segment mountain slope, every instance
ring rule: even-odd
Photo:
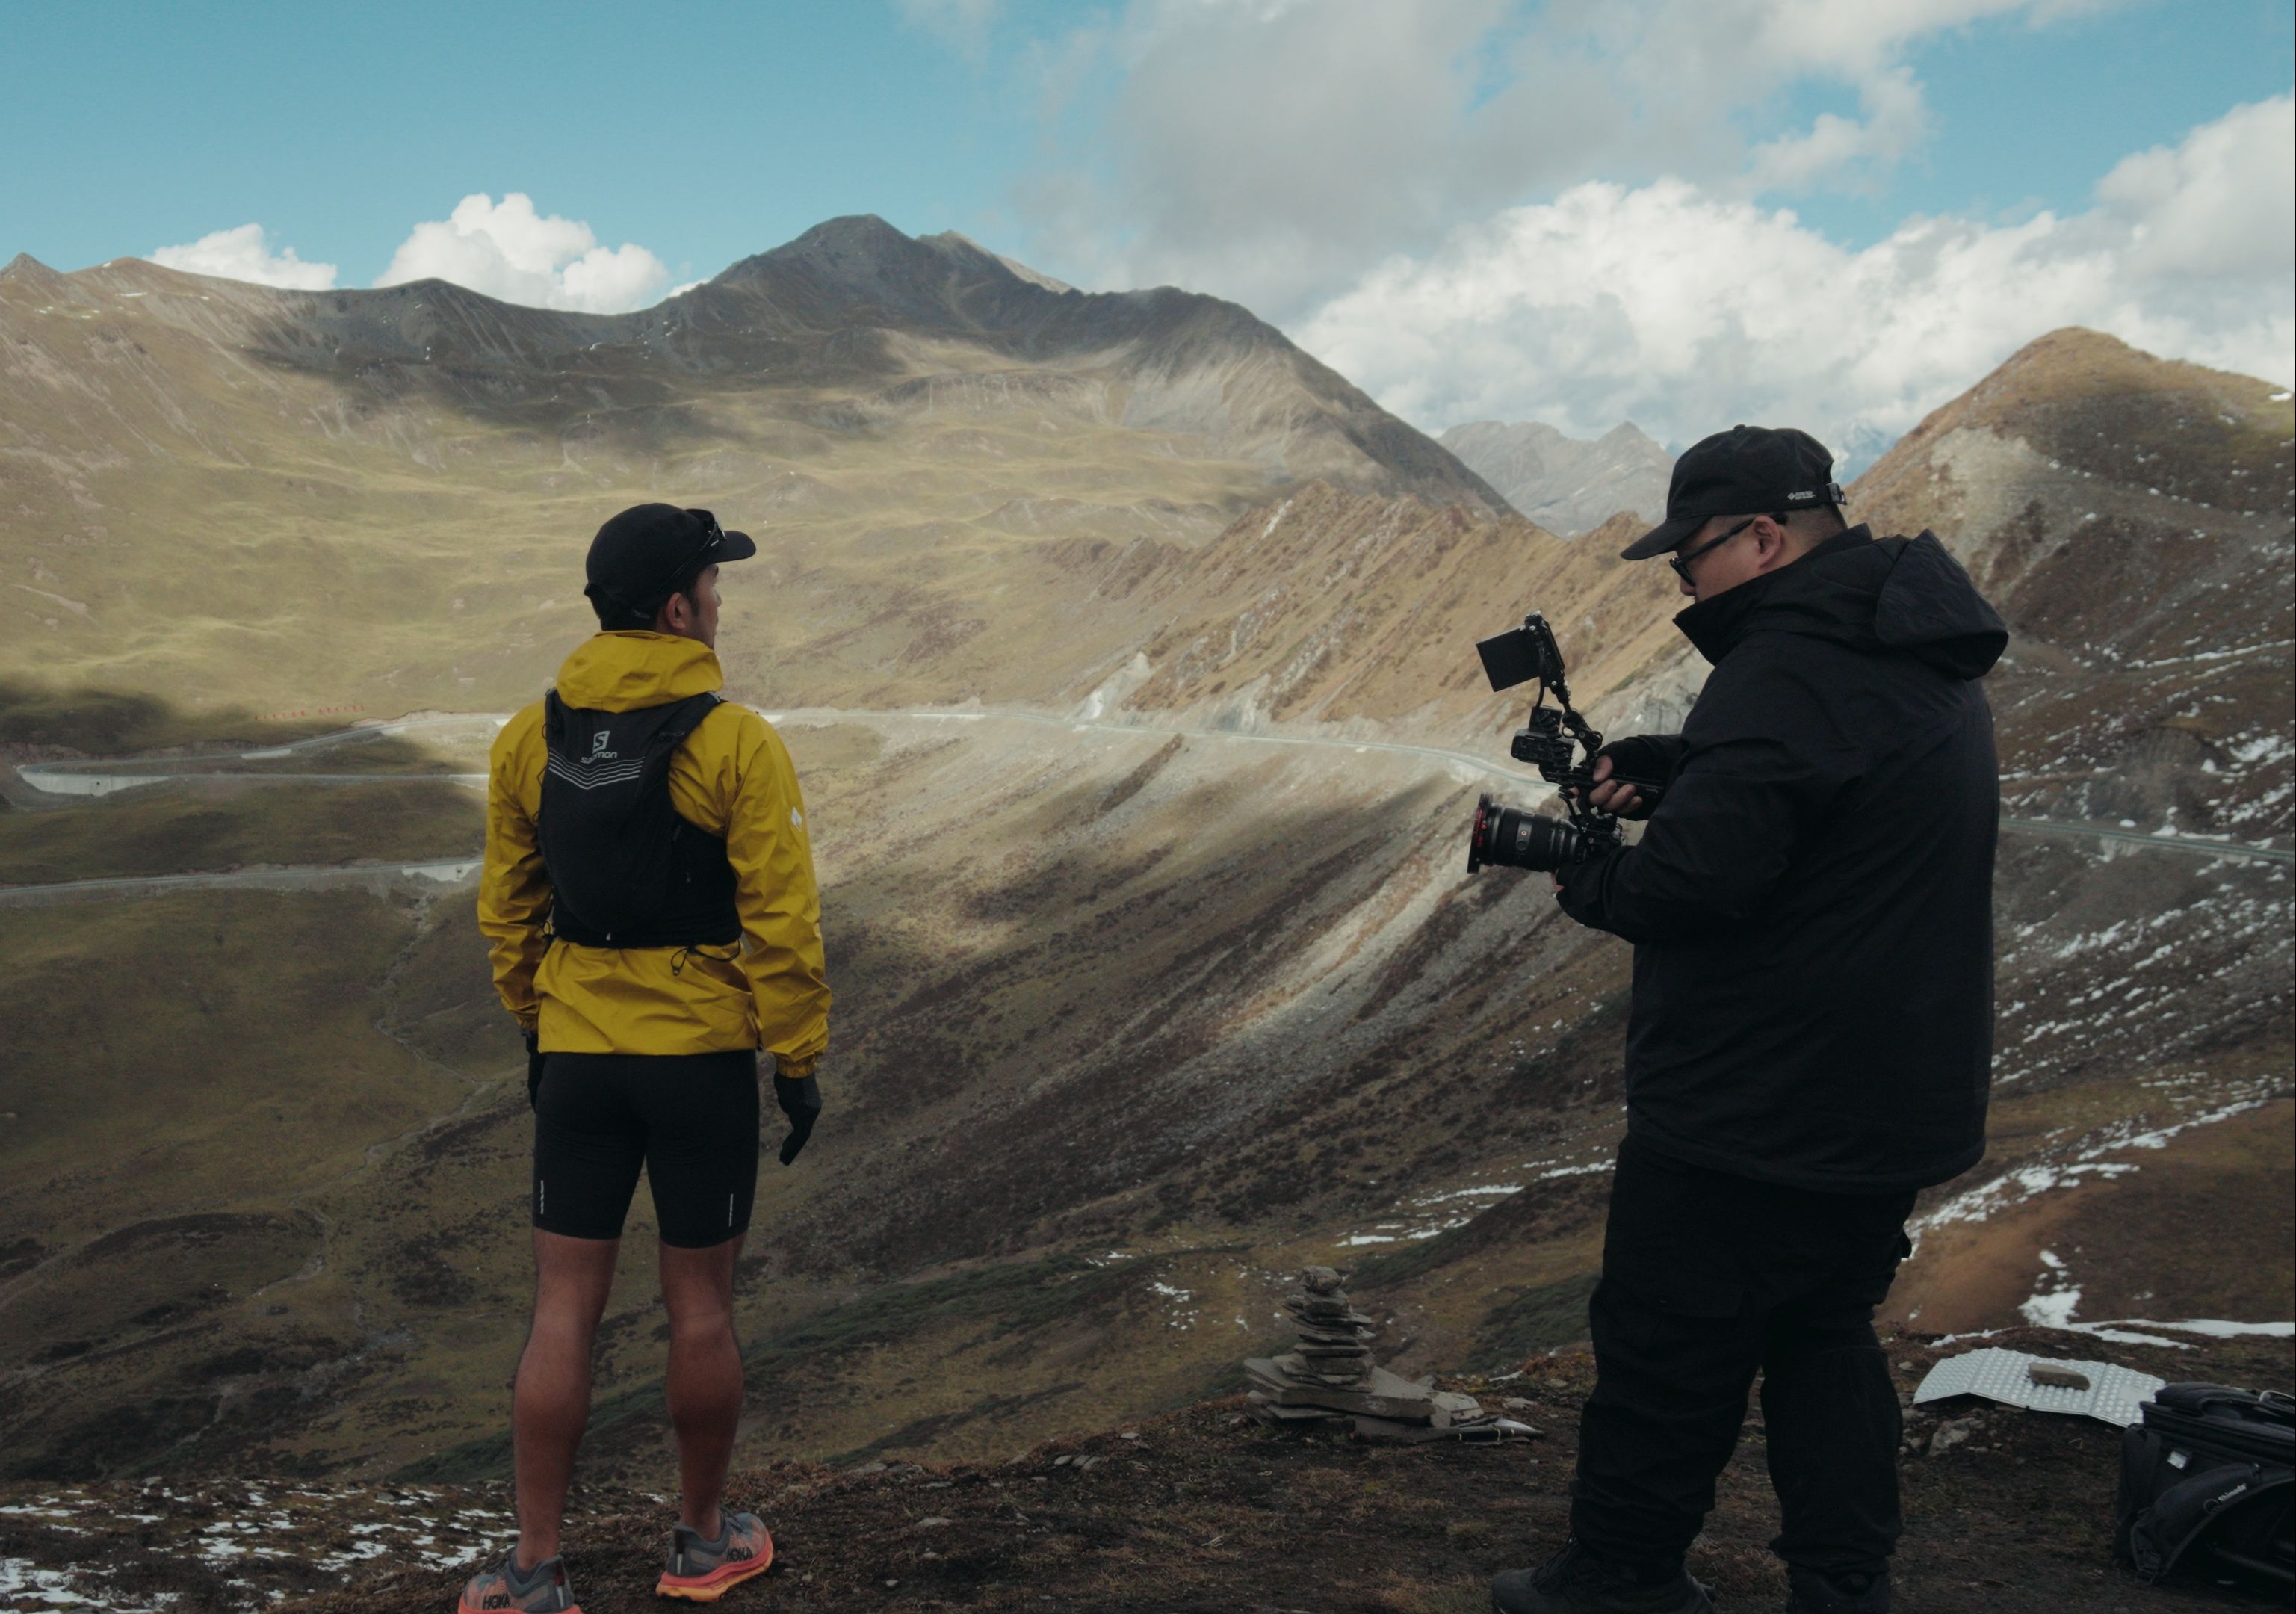
[[[756,1397],[744,1457],[1004,1456],[1048,1435],[1197,1399],[1256,1344],[1286,1273],[1309,1261],[1352,1264],[1404,1372],[1500,1367],[1578,1337],[1600,1243],[1606,1157],[1617,1136],[1627,949],[1560,920],[1541,879],[1463,870],[1463,830],[1478,790],[1537,799],[1502,748],[1526,697],[1484,688],[1471,643],[1538,608],[1556,623],[1581,700],[1610,732],[1674,728],[1703,668],[1679,643],[1668,573],[1614,559],[1626,519],[1568,544],[1517,518],[1311,483],[1236,515],[1259,466],[1186,455],[1185,439],[1046,412],[1002,365],[791,391],[785,414],[666,376],[603,374],[601,391],[658,385],[746,447],[664,450],[662,463],[767,511],[767,554],[731,572],[730,692],[775,712],[807,783],[839,1004],[824,1129],[796,1170],[767,1169],[741,1307]],[[242,889],[0,906],[5,954],[38,989],[1,1037],[16,1091],[0,1146],[0,1440],[12,1471],[51,1476],[246,1469],[434,1477],[500,1472],[502,1380],[522,1326],[526,1114],[514,1043],[488,987],[466,893],[387,880],[324,897]],[[2000,859],[1998,1077],[1990,1154],[1968,1178],[1930,1193],[1900,1301],[1925,1326],[1997,1327],[2039,1303],[2053,1315],[2287,1317],[2291,931],[2286,864],[2011,829]],[[2068,507],[2035,440],[2068,410],[2125,422],[2184,443],[2195,387],[2273,448],[2280,402],[2071,337],[1981,385],[1857,489],[1883,528],[1937,525],[2001,594],[2020,636],[1995,689],[2006,770],[2023,813],[2088,810],[2145,784],[2148,750],[2117,749],[2142,691],[2174,690],[2164,721],[2202,724],[2198,797],[2246,840],[2274,836],[2268,692],[2286,721],[2287,670],[2243,635],[2183,650],[2193,556],[2253,582],[2221,611],[2234,635],[2271,632],[2287,597],[2285,549],[2263,541],[2292,468],[2241,445],[2188,456],[2223,483],[2278,477],[2207,545],[2140,517],[2159,499],[2106,455]],[[189,307],[78,373],[82,426],[217,496],[176,509],[169,533],[246,545],[140,542],[98,570],[263,658],[301,656],[297,634],[354,664],[372,557],[304,511],[454,509],[416,530],[466,609],[430,604],[480,705],[574,641],[563,561],[455,514],[477,487],[522,490],[563,512],[650,464],[638,428],[676,413],[602,405],[595,436],[536,443],[439,402],[348,413],[300,458],[234,466],[225,425],[296,405],[303,373],[248,361],[161,419],[142,388],[204,315]],[[652,1485],[665,1430],[643,1196],[600,1352],[594,1469]],[[109,872],[156,837],[154,797],[48,805],[71,831],[7,838]],[[345,614],[306,624],[265,593],[301,521]],[[857,354],[980,355],[964,300]],[[2093,602],[2090,508],[2159,575]],[[398,441],[401,484],[372,507],[324,478]],[[184,856],[242,856],[253,819],[184,827]],[[187,1096],[108,1127],[86,1093]],[[375,840],[452,822],[410,791]],[[133,726],[161,745],[202,731],[155,700]],[[416,684],[423,617],[411,607],[389,647]],[[2027,526],[1983,515],[2035,506],[2046,546],[2017,561]],[[290,1124],[320,1142],[288,1171],[270,1158]],[[2089,775],[2049,782],[2054,759],[2086,745]],[[66,708],[48,705],[38,738],[71,744]],[[308,832],[291,845],[339,859],[343,834]],[[897,275],[871,297],[928,294]]]
[[[801,626],[931,645],[987,620],[1036,551],[1070,533],[1202,541],[1252,505],[1315,480],[1494,511],[1502,501],[1455,459],[1239,307],[1172,290],[1090,297],[1021,274],[959,237],[912,241],[874,219],[836,220],[652,310],[606,317],[517,307],[434,281],[364,292],[298,293],[181,274],[129,259],[62,276],[22,258],[0,274],[0,461],[12,496],[0,519],[0,596],[12,623],[0,671],[258,709],[508,704],[536,686],[588,618],[578,597],[581,549],[604,513],[645,497],[707,504],[761,537],[765,560],[731,581],[797,575]],[[761,650],[776,640],[753,614],[729,648]]]

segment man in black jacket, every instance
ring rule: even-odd
[[[1889,1608],[1888,1557],[1901,1529],[1895,1472],[1900,1405],[1870,1321],[1908,1246],[1903,1231],[1917,1190],[1967,1170],[1983,1153],[1992,1012],[1991,892],[1999,787],[1989,709],[1977,682],[2006,646],[2005,627],[1934,536],[1882,538],[1843,523],[1830,455],[1806,433],[1742,426],[1698,443],[1677,463],[1664,522],[1623,552],[1629,560],[1669,555],[1693,603],[1675,621],[1714,668],[1679,735],[1637,737],[1604,749],[1594,803],[1649,823],[1638,843],[1559,873],[1557,899],[1570,917],[1635,944],[1626,1068],[1628,1116],[1591,1320],[1598,1381],[1584,1412],[1569,1547],[1544,1569],[1503,1574],[1492,1588],[1499,1614],[1698,1614],[1712,1605],[1683,1568],[1739,1432],[1750,1383],[1760,1371],[1769,1470],[1784,1515],[1778,1552],[1801,1614],[1882,1614]],[[1610,775],[1665,781],[1653,802]]]

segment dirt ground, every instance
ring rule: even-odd
[[[728,1597],[727,1608],[818,1614],[959,1610],[1098,1614],[1475,1614],[1491,1572],[1544,1559],[1562,1538],[1578,1410],[1593,1376],[1590,1357],[1535,1357],[1519,1378],[1466,1387],[1544,1432],[1538,1439],[1494,1446],[1374,1447],[1335,1437],[1277,1437],[1248,1421],[1234,1397],[1087,1437],[1050,1441],[1012,1462],[939,1467],[778,1465],[737,1476],[731,1500],[766,1517],[779,1544],[774,1570]],[[127,1484],[0,1495],[0,1560],[14,1560],[18,1584],[76,1588],[102,1607],[192,1609],[269,1607],[301,1614],[445,1614],[463,1571],[436,1565],[507,1539],[503,1487],[335,1487],[289,1479],[193,1487]],[[1910,1413],[1902,1468],[1909,1529],[1897,1564],[1901,1614],[2111,1614],[2237,1606],[2210,1588],[2144,1588],[2111,1563],[2109,1536],[2119,1437],[2104,1424],[1961,1402]],[[651,1592],[673,1510],[660,1495],[621,1488],[578,1493],[566,1556],[586,1614],[660,1609]],[[1763,1544],[1775,1528],[1755,1413],[1693,1563],[1728,1610],[1783,1607],[1783,1577]],[[1985,1342],[2139,1367],[2168,1377],[2287,1387],[2296,1379],[2288,1340],[2209,1341],[2185,1351],[2105,1344],[2078,1335],[2022,1330]],[[1889,1342],[1906,1389],[1947,1349],[1918,1335]],[[0,1595],[0,1607],[53,1607],[54,1600]],[[74,1569],[105,1564],[102,1594]]]

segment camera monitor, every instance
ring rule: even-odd
[[[1535,678],[1547,684],[1559,684],[1563,674],[1562,659],[1552,631],[1542,616],[1532,612],[1520,627],[1479,642],[1476,647],[1492,689],[1500,692]]]

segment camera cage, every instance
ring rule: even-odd
[[[1617,846],[1623,840],[1617,815],[1589,806],[1586,798],[1594,787],[1592,763],[1604,739],[1573,706],[1567,684],[1565,663],[1552,627],[1539,612],[1527,613],[1521,627],[1478,643],[1477,649],[1494,692],[1536,680],[1538,687],[1525,726],[1513,734],[1509,751],[1516,760],[1536,766],[1542,779],[1556,788],[1568,822],[1596,846]],[[1479,807],[1479,824],[1494,804],[1487,795]],[[1573,751],[1583,747],[1584,761],[1574,761]],[[1551,692],[1557,706],[1546,704]]]

